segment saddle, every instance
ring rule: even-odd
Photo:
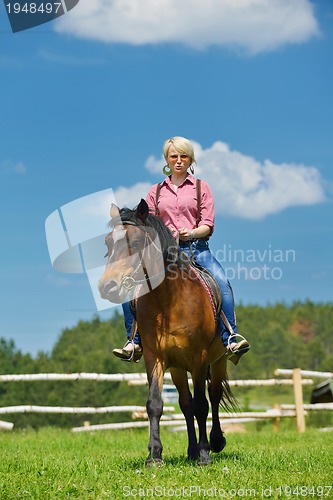
[[[220,288],[218,284],[212,274],[205,268],[200,265],[195,259],[191,258],[190,261],[191,269],[197,277],[201,283],[207,293],[209,297],[216,321],[217,321],[219,316],[222,309],[222,296]]]

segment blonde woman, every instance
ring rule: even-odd
[[[163,152],[166,164],[162,171],[166,176],[162,182],[153,186],[148,193],[146,199],[151,213],[159,216],[164,223],[179,242],[179,247],[191,257],[195,257],[198,263],[212,274],[220,287],[222,295],[222,309],[233,330],[237,334],[233,294],[230,284],[222,267],[209,250],[209,240],[214,230],[214,202],[211,190],[207,182],[200,180],[200,191],[197,180],[193,177],[195,158],[193,147],[190,141],[183,137],[173,137],[164,142]],[[220,320],[220,337],[227,350],[227,354],[233,363],[237,364],[241,356],[249,351],[250,345],[244,337],[238,342],[235,334],[231,336],[228,329]],[[142,350],[138,333],[133,342],[127,342],[123,349],[117,349],[113,351],[116,356],[125,359],[138,361],[142,354]],[[128,340],[130,337],[133,318],[129,304],[124,304],[123,307]]]

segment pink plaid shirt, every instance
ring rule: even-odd
[[[164,224],[173,232],[177,233],[180,228],[194,229],[196,227],[197,211],[196,179],[192,175],[188,174],[183,183],[175,191],[172,183],[170,177],[166,177],[162,184],[159,195],[158,202],[159,214]],[[214,202],[212,193],[208,183],[202,180],[201,184],[200,225],[208,225],[211,229],[210,236],[214,229]],[[152,186],[147,195],[146,200],[149,207],[150,213],[155,214],[156,210],[156,194],[157,184]]]

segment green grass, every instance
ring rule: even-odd
[[[162,438],[164,446],[164,467],[145,469],[144,462],[147,454],[148,430],[120,431],[107,431],[77,434],[48,427],[38,431],[18,431],[0,434],[1,451],[0,470],[0,499],[61,499],[65,498],[96,499],[148,498],[152,496],[162,498],[305,498],[333,498],[333,489],[319,487],[332,487],[333,455],[333,433],[310,430],[303,434],[284,430],[274,433],[268,428],[258,432],[254,427],[246,433],[227,435],[227,446],[221,454],[212,454],[212,464],[203,468],[185,460],[187,442],[186,435],[182,433],[174,434],[162,428]]]

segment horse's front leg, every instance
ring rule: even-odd
[[[188,458],[193,460],[198,458],[198,448],[194,422],[193,400],[192,395],[189,389],[187,371],[174,368],[170,368],[170,372],[174,383],[178,391],[179,395],[179,402],[180,408],[183,413],[186,420],[187,429],[188,437]]]
[[[205,394],[207,370],[207,367],[201,367],[201,369],[192,373],[192,377],[194,389],[194,395],[193,404],[194,414],[197,420],[199,432],[199,439],[198,446],[199,456],[198,465],[206,465],[211,462],[210,453],[210,447],[207,436],[207,430],[206,428],[209,405]]]
[[[163,449],[160,437],[160,421],[163,411],[163,403],[161,394],[163,385],[164,370],[161,362],[155,358],[156,359],[149,359],[149,353],[145,353],[145,359],[149,388],[149,393],[146,407],[150,423],[150,438],[148,447],[149,453],[146,462],[146,466],[154,465],[162,463],[162,449]]]

